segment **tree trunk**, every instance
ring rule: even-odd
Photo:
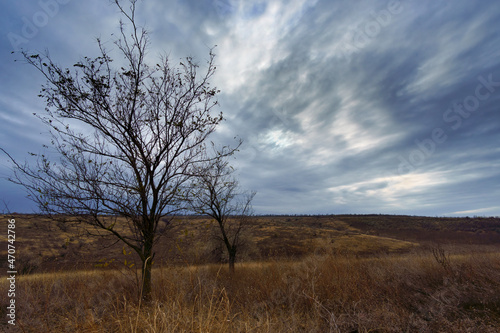
[[[230,273],[234,273],[235,269],[236,253],[235,251],[229,251],[229,269]]]
[[[152,299],[152,294],[151,296],[152,291],[151,280],[151,258],[149,257],[146,262],[143,263],[142,282],[142,288],[141,293],[142,299],[146,302],[150,302]]]
[[[142,267],[142,284],[141,293],[142,299],[146,302],[150,302],[152,299],[152,287],[151,280],[152,262],[154,254],[152,253],[152,249],[153,241],[145,241],[144,246],[144,253]]]

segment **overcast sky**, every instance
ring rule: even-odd
[[[143,0],[138,3],[138,21],[151,32],[150,58],[165,52],[174,60],[193,55],[202,64],[208,57],[209,49],[214,46],[218,71],[213,81],[221,91],[219,102],[226,119],[214,139],[225,143],[236,135],[245,141],[234,162],[243,187],[258,191],[253,203],[256,213],[294,214],[307,213],[375,213],[460,216],[500,216],[500,4],[498,0],[407,0],[403,1],[301,0],[242,1],[238,0]],[[44,80],[34,69],[21,62],[13,62],[20,57],[10,52],[23,48],[34,52],[48,49],[52,57],[63,65],[70,66],[84,56],[97,56],[96,36],[111,45],[120,17],[116,8],[105,0],[3,1],[1,16],[0,146],[20,160],[28,158],[27,151],[39,152],[47,141],[47,131],[32,113],[43,112],[45,105],[37,95]],[[8,203],[10,211],[31,212],[34,208],[21,189],[0,178],[0,199]],[[7,177],[10,173],[6,156],[0,157],[0,176]]]

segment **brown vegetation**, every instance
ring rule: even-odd
[[[211,256],[210,246],[203,240],[204,230],[210,221],[199,218],[181,218],[170,232],[153,278],[153,304],[145,305],[139,301],[135,269],[125,267],[122,261],[132,259],[119,248],[105,249],[85,238],[75,238],[64,248],[42,249],[38,242],[48,246],[52,240],[62,242],[67,235],[55,225],[45,232],[33,225],[38,221],[16,217],[21,252],[18,259],[28,253],[21,248],[30,244],[32,251],[41,251],[37,269],[28,274],[18,276],[18,292],[16,297],[18,330],[28,332],[497,332],[500,325],[500,251],[494,236],[500,219],[466,219],[442,220],[433,218],[368,216],[331,216],[327,217],[255,217],[248,237],[246,260],[237,264],[235,275],[230,275],[225,264],[198,264]],[[429,232],[428,226],[436,226],[441,232],[438,237],[448,234],[448,242],[443,238],[419,241],[420,235]],[[107,269],[97,268],[106,250],[118,253]],[[48,273],[44,266],[54,261],[54,255],[59,257],[64,270]],[[82,244],[83,262],[76,266],[78,244]],[[454,235],[469,234],[468,242],[462,242]],[[391,219],[399,219],[400,227],[391,229]],[[0,316],[5,317],[6,302],[2,299]],[[2,280],[0,293],[5,294],[7,285]],[[489,239],[490,243],[478,245],[478,239]],[[390,237],[394,230],[406,237]],[[46,235],[32,242],[28,237]],[[463,230],[469,221],[473,227]],[[66,257],[76,261],[72,266]]]

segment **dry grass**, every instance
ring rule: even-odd
[[[168,235],[157,248],[157,268],[153,273],[154,303],[146,305],[139,302],[136,270],[124,268],[123,260],[133,260],[132,255],[123,255],[121,243],[111,247],[102,239],[85,237],[75,228],[25,216],[16,216],[16,262],[18,270],[16,297],[17,331],[24,332],[396,332],[498,332],[500,327],[500,219],[443,219],[416,217],[375,215],[371,216],[278,217],[255,217],[249,227],[249,247],[240,255],[235,275],[230,276],[225,265],[210,264],[210,244],[206,236],[209,221],[203,218],[183,217],[173,223]],[[6,318],[6,297],[0,299],[0,316]],[[7,282],[4,278],[0,283],[0,294],[6,295]],[[0,253],[0,262],[6,259],[4,248]],[[0,331],[10,329],[1,320]],[[95,269],[99,265],[108,269]]]
[[[330,216],[256,216],[251,219],[246,236],[248,240],[246,249],[240,253],[238,260],[251,261],[294,258],[298,260],[312,254],[326,254],[340,251],[351,254],[366,255],[377,253],[396,253],[407,252],[416,247],[433,243],[469,245],[474,244],[482,246],[486,244],[497,247],[500,242],[500,218],[440,218],[382,215],[334,215]],[[77,225],[51,221],[44,217],[25,215],[16,215],[16,262],[18,270],[28,273],[89,269],[108,262],[115,261],[108,267],[117,268],[133,258],[122,254],[123,243],[115,243],[115,237],[101,238],[88,236],[87,231]],[[220,258],[213,254],[213,245],[208,238],[210,234],[207,228],[210,224],[210,220],[202,217],[176,217],[171,223],[165,236],[155,249],[157,264],[196,264],[214,262]],[[6,248],[0,248],[0,264],[5,264]],[[6,241],[5,233],[0,236],[0,241]],[[7,222],[7,216],[1,216],[0,221]],[[163,221],[161,228],[166,227]]]
[[[154,303],[147,305],[137,302],[138,291],[133,276],[115,271],[90,271],[19,276],[17,299],[18,329],[24,332],[497,332],[500,325],[500,255],[493,252],[485,254],[464,253],[454,254],[447,249],[444,257],[445,263],[438,261],[430,250],[401,255],[382,255],[360,258],[350,255],[313,255],[300,260],[240,263],[234,276],[229,275],[225,266],[213,265],[183,267],[179,266],[168,266],[154,271]],[[6,283],[2,280],[0,293],[5,294]],[[2,316],[5,317],[6,302],[2,299]]]
[[[389,253],[406,252],[413,248],[418,246],[418,244],[413,242],[403,241],[392,238],[360,234],[354,234],[350,235],[344,235],[329,239],[316,239],[316,247],[323,250],[328,253],[332,251],[335,253],[346,251],[353,254],[371,254],[385,252]]]

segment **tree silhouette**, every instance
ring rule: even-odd
[[[24,59],[42,73],[47,80],[39,96],[46,100],[46,113],[37,116],[49,127],[52,138],[51,152],[44,154],[34,154],[37,163],[19,163],[14,160],[14,173],[10,180],[25,187],[42,212],[55,218],[73,219],[87,223],[104,233],[111,234],[135,251],[142,262],[142,295],[145,300],[151,300],[151,274],[155,246],[160,237],[159,221],[178,212],[188,193],[185,185],[201,170],[198,166],[213,159],[206,154],[205,147],[207,139],[223,119],[222,113],[213,115],[212,109],[217,105],[216,95],[220,92],[209,84],[215,71],[214,54],[211,49],[204,73],[198,76],[199,67],[190,56],[177,67],[172,66],[167,56],[160,57],[159,63],[152,66],[146,63],[145,58],[149,45],[148,32],[136,25],[136,0],[130,0],[130,7],[125,8],[119,0],[114,0],[128,24],[120,23],[120,36],[115,43],[118,52],[125,57],[125,65],[114,68],[112,59],[101,41],[97,40],[100,56],[93,58],[86,57],[74,64],[74,69],[63,68],[53,62],[48,53],[44,55],[22,52]],[[231,155],[235,149],[226,149],[224,154]]]
[[[192,188],[192,193],[189,197],[190,209],[198,214],[206,215],[214,219],[218,226],[219,231],[214,235],[216,239],[223,243],[227,251],[228,257],[229,271],[234,272],[235,263],[238,251],[243,244],[242,233],[248,225],[249,219],[252,209],[251,202],[256,192],[245,192],[240,189],[238,181],[233,177],[234,169],[228,165],[228,161],[224,158],[225,154],[221,155],[212,163],[207,163],[208,167],[199,171]]]

